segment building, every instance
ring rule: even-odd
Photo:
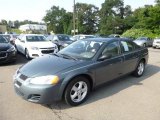
[[[47,26],[45,25],[31,24],[24,24],[26,25],[22,25],[19,27],[19,31],[20,30],[25,33],[41,33],[42,34],[47,33]]]

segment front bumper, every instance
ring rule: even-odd
[[[30,102],[32,102],[42,104],[50,104],[54,102],[55,101],[61,100],[59,98],[58,92],[59,94],[59,88],[58,84],[57,86],[41,86],[29,85],[27,86],[23,85],[20,87],[19,87],[15,84],[14,83],[14,88],[16,93],[24,99]]]
[[[61,96],[60,95],[62,94],[59,94],[60,92],[61,83],[60,83],[56,85],[34,85],[27,82],[27,80],[25,81],[19,78],[14,78],[14,88],[16,93],[24,99],[30,102],[32,102],[42,104],[50,104],[54,102],[54,101],[58,101],[61,100]]]

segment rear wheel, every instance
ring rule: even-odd
[[[135,75],[133,76],[140,77],[143,75],[145,68],[145,64],[143,60],[141,60],[138,65],[136,69],[133,74]]]
[[[72,106],[76,106],[84,102],[87,98],[90,92],[90,84],[89,80],[84,77],[78,77],[74,79],[70,82],[65,91],[65,94],[64,95],[66,103]]]
[[[144,42],[143,47],[146,47],[146,44]]]

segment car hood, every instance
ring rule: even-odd
[[[7,51],[12,45],[8,43],[0,43],[0,51]]]
[[[66,58],[59,57],[52,55],[46,55],[41,57],[40,57],[32,60],[26,64],[24,66],[20,68],[19,72],[29,77],[36,77],[50,75],[54,75],[59,72],[66,69],[71,67],[75,65],[77,65],[83,61],[79,61],[68,59],[64,59]]]
[[[30,46],[34,47],[43,48],[55,47],[56,45],[53,43],[49,41],[44,41],[46,42],[27,42],[27,45]]]

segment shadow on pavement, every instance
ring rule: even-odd
[[[139,78],[134,77],[131,75],[123,76],[125,77],[115,80],[114,80],[99,87],[93,91],[91,93],[87,101],[85,102],[81,105],[80,106],[86,105],[108,97],[118,93],[119,92],[129,87],[137,85],[143,85],[142,81],[145,80],[150,77],[159,72],[160,72],[160,67],[153,65],[148,64],[146,67],[146,70],[143,76]],[[71,107],[64,102],[65,101],[59,101],[61,102],[57,102],[49,106],[44,106],[47,107],[53,110],[58,110],[67,109]]]

